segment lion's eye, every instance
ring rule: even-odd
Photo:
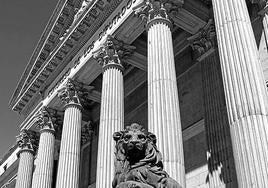
[[[124,140],[129,140],[131,137],[131,135],[125,135],[124,138]]]
[[[138,138],[141,140],[145,140],[145,136],[143,135],[138,135]]]

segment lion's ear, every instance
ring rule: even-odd
[[[157,141],[157,140],[156,136],[152,133],[149,132],[147,136],[155,145]]]
[[[120,141],[121,136],[122,138],[123,132],[119,131],[121,132],[115,132],[113,135],[113,139],[117,142],[119,139]]]

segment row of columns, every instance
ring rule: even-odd
[[[258,187],[263,188],[268,186],[268,140],[267,115],[268,101],[264,80],[245,0],[225,1],[212,0],[217,34],[220,60],[226,102],[236,170],[239,187]],[[168,16],[170,7],[177,7],[181,4],[167,1],[147,0],[136,9],[136,13],[146,19],[148,38],[148,128],[150,132],[154,132],[160,141],[158,145],[160,150],[163,154],[164,166],[168,173],[185,188],[185,177],[182,134],[179,109],[179,104],[174,57],[172,40],[171,21]],[[124,47],[108,36],[107,42],[95,53],[95,57],[103,67],[103,75],[101,109],[99,132],[99,137],[96,188],[112,187],[112,181],[114,173],[114,144],[112,140],[112,133],[123,129],[124,121],[123,67]],[[65,109],[56,188],[78,188],[79,174],[82,110],[83,110],[79,95],[74,84],[69,80],[64,89],[60,91],[59,96],[65,104]],[[53,123],[48,113],[44,112],[40,119],[41,133],[36,168],[32,179],[34,146],[31,142],[31,135],[23,131],[19,142],[21,149],[20,154],[20,161],[16,188],[45,187],[51,187],[51,181],[53,165],[52,160],[52,147],[55,140]]]

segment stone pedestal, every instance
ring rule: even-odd
[[[38,125],[41,130],[40,131],[40,138],[37,157],[36,161],[37,161],[34,173],[33,175],[32,188],[51,188],[52,186],[53,167],[54,159],[54,153],[55,135],[54,122],[52,122],[52,118],[46,108],[43,108],[38,118]]]
[[[112,182],[115,173],[114,168],[114,161],[115,145],[113,141],[113,133],[123,129],[124,125],[124,103],[123,72],[123,68],[122,63],[117,53],[117,49],[112,38],[109,37],[104,45],[95,55],[95,57],[103,67],[102,95],[101,102],[101,109],[99,130],[98,147],[97,172],[96,188],[112,187]]]
[[[60,151],[58,168],[56,188],[78,188],[79,184],[79,169],[80,157],[81,135],[82,107],[79,100],[77,92],[73,83],[69,80],[67,83],[65,88],[59,93],[59,97],[62,99],[65,104],[64,120],[63,125],[61,144]]]
[[[171,23],[167,14],[167,11],[164,4],[159,1],[146,1],[146,2],[143,8],[137,9],[137,13],[142,16],[146,15],[148,36],[148,113],[149,114],[148,121],[148,131],[155,133],[159,141],[158,143],[159,149],[163,155],[164,168],[170,176],[180,183],[185,188],[185,171],[184,164],[183,145],[181,124],[177,84],[172,40]]]
[[[219,51],[223,78],[223,82],[225,93],[232,143],[234,154],[235,164],[238,181],[238,186],[242,188],[263,188],[268,187],[268,124],[267,118],[268,98],[263,73],[259,58],[256,44],[245,0],[226,1],[212,0],[214,11],[215,23],[217,34]]]
[[[32,179],[34,160],[34,153],[35,155],[37,141],[35,132],[26,130],[23,130],[17,138],[18,140],[17,139],[18,144],[21,149],[18,154],[19,158],[19,164],[16,183],[16,188],[31,188],[32,183]]]

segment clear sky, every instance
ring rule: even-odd
[[[23,118],[9,108],[8,103],[19,80],[40,37],[58,1],[59,0],[0,0],[0,158],[16,141],[15,137],[19,131],[19,125]]]

